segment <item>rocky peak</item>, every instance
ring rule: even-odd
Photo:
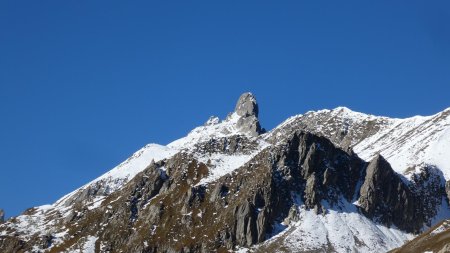
[[[260,125],[259,121],[258,116],[259,111],[258,106],[256,99],[252,93],[246,92],[240,96],[235,108],[235,113],[240,117],[236,125],[237,128],[243,132],[250,134],[252,136],[257,136],[263,132]]]
[[[252,93],[248,92],[247,92],[245,93],[244,93],[240,96],[235,108],[235,112],[240,116],[246,117],[250,116],[254,115],[252,116],[258,117],[258,113],[259,113],[258,109],[258,105],[256,101],[256,99]]]
[[[4,222],[4,213],[3,209],[0,209],[0,223],[3,222]]]
[[[361,187],[360,192],[359,204],[362,210],[368,217],[377,218],[383,223],[389,225],[394,225],[401,229],[408,231],[418,232],[423,225],[423,213],[415,211],[422,208],[422,204],[410,189],[406,183],[402,181],[399,175],[395,173],[390,164],[379,153],[371,160],[367,166],[365,180]]]

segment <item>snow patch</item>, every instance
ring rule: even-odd
[[[408,240],[412,239],[414,235],[403,232],[393,227],[389,228],[375,223],[366,217],[356,212],[343,212],[330,209],[325,215],[317,214],[312,210],[307,210],[301,207],[300,212],[300,220],[296,223],[290,226],[294,230],[286,232],[285,245],[292,249],[318,250],[325,249],[331,244],[336,252],[354,252],[355,248],[359,252],[384,252],[402,245]]]
[[[256,150],[250,154],[238,154],[232,155],[219,153],[203,154],[195,154],[195,158],[208,166],[209,172],[208,176],[201,179],[197,185],[207,184],[216,180],[225,175],[230,173],[244,165],[265,148],[270,145],[264,141],[260,141]]]
[[[217,123],[217,120],[207,122],[207,125],[197,127],[190,132],[187,136],[179,139],[168,144],[167,147],[172,148],[179,149],[186,148],[188,149],[193,147],[196,143],[207,141],[212,138],[218,138],[242,134],[236,127],[238,121],[240,117],[237,113],[233,113],[220,123]]]
[[[98,238],[94,236],[89,236],[86,238],[86,242],[84,244],[82,252],[87,253],[95,253],[95,242],[96,242]]]
[[[436,142],[432,143],[426,156],[426,162],[433,165],[437,167],[443,172],[444,176],[447,180],[450,179],[450,128],[448,128],[437,138]]]

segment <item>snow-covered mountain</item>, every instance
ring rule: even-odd
[[[167,145],[150,144],[142,148],[121,164],[52,204],[33,208],[0,224],[0,252],[209,252],[213,251],[268,252],[383,252],[400,246],[421,232],[443,220],[450,218],[448,199],[450,172],[450,108],[432,116],[395,119],[359,113],[344,107],[307,113],[290,118],[265,134],[258,121],[258,106],[252,93],[245,93],[240,98],[233,112],[224,121],[212,116],[203,126],[197,127],[186,136]]]

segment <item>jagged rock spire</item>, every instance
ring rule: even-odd
[[[258,109],[258,105],[256,101],[256,99],[252,93],[248,92],[246,92],[241,95],[237,103],[235,108],[235,112],[240,116],[246,117],[254,115],[256,117],[258,117],[258,113],[259,113]]]
[[[3,209],[0,209],[0,223],[3,222],[4,222],[4,213]]]
[[[424,222],[423,212],[417,212],[422,206],[419,200],[410,189],[406,183],[402,181],[400,177],[395,173],[388,161],[378,153],[369,163],[367,166],[365,179],[360,189],[359,205],[364,214],[371,218],[376,218],[386,224],[393,224],[402,230],[419,232]]]
[[[240,96],[235,108],[235,113],[240,117],[237,123],[237,128],[244,132],[249,134],[252,136],[257,136],[263,132],[260,125],[259,121],[258,116],[259,111],[258,106],[256,99],[252,93],[246,92]]]

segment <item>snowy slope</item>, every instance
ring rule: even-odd
[[[339,207],[331,208],[327,210],[326,214],[317,214],[314,210],[306,209],[302,203],[298,203],[297,210],[297,214],[290,218],[294,221],[284,221],[281,225],[287,227],[282,232],[277,234],[268,240],[261,244],[249,249],[250,252],[264,252],[274,246],[280,248],[286,249],[290,252],[295,252],[300,249],[309,252],[336,252],[340,253],[353,252],[385,252],[402,245],[408,240],[414,239],[414,235],[406,233],[394,227],[387,227],[371,220],[359,213],[355,205],[341,198]]]
[[[161,160],[169,158],[180,151],[187,152],[192,152],[195,145],[199,143],[208,141],[213,138],[226,137],[243,134],[235,127],[239,117],[236,113],[232,113],[224,120],[220,122],[218,118],[212,117],[202,126],[197,127],[186,136],[164,146],[157,144],[149,144],[136,152],[128,159],[103,175],[61,198],[55,205],[66,205],[74,200],[81,191],[94,187],[96,190],[101,189],[99,196],[92,201],[101,204],[101,199],[119,189],[137,174],[149,166],[152,161],[157,162]],[[196,154],[196,158],[205,163],[212,161],[210,168],[210,177],[204,179],[201,183],[206,183],[218,177],[231,172],[244,164],[260,150],[267,145],[261,140],[260,148],[251,154],[238,154],[234,155],[218,154]]]
[[[258,140],[258,146],[252,152],[247,154],[245,153],[230,154],[218,153],[198,153],[193,156],[199,161],[207,165],[209,169],[209,175],[206,177],[201,179],[198,185],[212,182],[227,174],[228,174],[239,168],[249,161],[264,149],[270,145],[262,140]]]
[[[362,141],[354,146],[355,152],[363,159],[369,160],[378,153],[381,153],[389,162],[395,171],[401,174],[407,174],[408,168],[423,164],[424,163],[438,167],[443,173],[446,180],[450,180],[450,110],[448,109],[440,113],[426,117],[418,116],[405,119],[396,119],[391,121],[392,123],[386,125],[376,134]]]
[[[51,218],[57,216],[66,217],[71,214],[73,202],[68,201],[79,193],[94,185],[103,187],[104,192],[93,199],[84,203],[88,209],[93,209],[98,207],[106,196],[117,190],[127,182],[132,179],[135,175],[143,170],[153,161],[159,161],[175,154],[178,150],[155,144],[148,144],[143,148],[136,152],[128,159],[98,178],[72,192],[66,195],[51,205],[45,205],[33,208],[31,213],[18,216],[14,222],[7,222],[6,225],[16,230],[21,236],[21,238],[26,239],[35,234],[42,236],[49,232],[55,232],[55,241],[61,241],[65,235],[65,227],[55,229],[58,220]]]
[[[393,227],[389,228],[375,223],[366,217],[356,212],[344,212],[331,210],[325,215],[316,214],[313,210],[300,209],[299,220],[288,228],[285,232],[266,242],[265,244],[270,244],[280,238],[283,246],[293,251],[300,249],[313,251],[315,250],[320,251],[326,249],[332,245],[335,252],[385,252],[393,248],[401,246],[406,241],[414,238],[414,235],[405,233]]]
[[[150,165],[152,161],[156,162],[170,157],[179,151],[177,149],[155,144],[149,144],[136,152],[129,158],[111,170],[76,190],[64,196],[55,203],[57,206],[64,205],[66,201],[76,194],[76,193],[88,188],[88,187],[96,184],[100,184],[104,187],[102,196],[108,195],[117,190],[136,175]]]
[[[194,145],[198,143],[207,141],[213,138],[218,138],[236,135],[243,134],[237,129],[236,125],[240,117],[236,112],[234,112],[228,116],[225,120],[221,121],[216,117],[212,117],[202,126],[197,127],[192,130],[187,136],[179,139],[172,142],[167,145],[169,148],[184,149],[191,149]]]
[[[397,173],[410,176],[410,172],[418,171],[423,164],[434,165],[442,171],[446,180],[450,180],[450,143],[450,108],[431,116],[418,116],[402,119],[371,115],[353,111],[345,107],[339,107],[332,110],[311,111],[304,114],[291,117],[267,134],[264,139],[275,141],[284,138],[285,134],[296,129],[303,129],[326,137],[342,148],[351,147],[363,160],[370,161],[378,152],[385,157]]]
[[[430,145],[426,150],[425,158],[425,162],[434,165],[439,168],[443,172],[446,179],[449,180],[450,176],[450,127],[447,127],[447,129],[441,132],[436,140],[432,143]],[[448,124],[450,122],[448,119],[447,122]]]

